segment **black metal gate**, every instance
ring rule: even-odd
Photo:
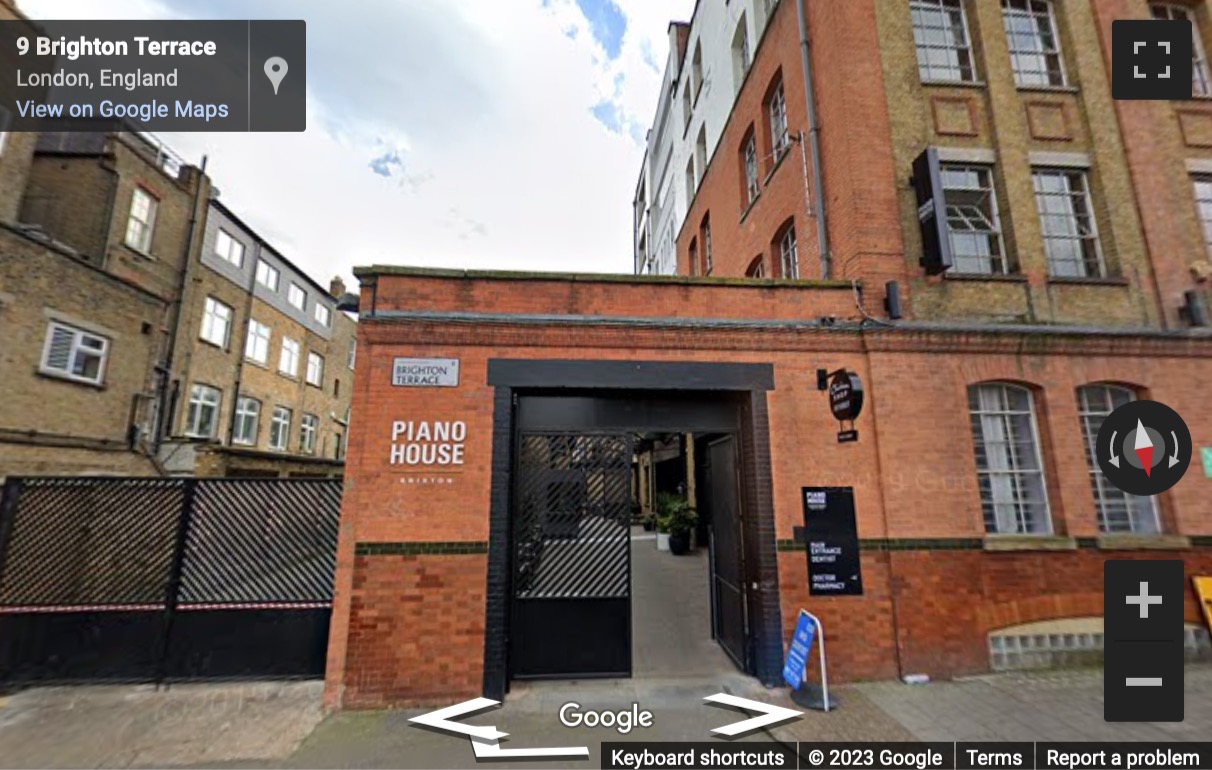
[[[520,434],[513,511],[513,600],[510,641],[511,675],[516,678],[628,677],[631,673],[630,530],[632,440],[630,434],[574,435],[550,433],[524,433]]]
[[[263,479],[63,478],[9,478],[0,499],[0,685],[98,680],[155,681],[207,678],[323,677],[329,627],[341,491],[339,480]]]
[[[709,506],[709,529],[713,636],[741,670],[749,671],[747,622],[741,512],[739,503],[738,472],[735,440],[730,437],[708,444],[705,472],[706,488],[699,494]]]

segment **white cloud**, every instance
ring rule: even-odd
[[[628,20],[619,56],[611,61],[573,0],[461,0],[361,0],[356,6],[322,0],[283,3],[213,0],[21,0],[31,18],[293,17],[308,20],[309,131],[297,134],[167,134],[163,137],[189,160],[209,156],[209,171],[227,204],[321,283],[356,266],[377,263],[475,268],[629,272],[631,268],[631,201],[644,150],[636,138],[653,118],[661,78],[646,59],[665,65],[670,18],[688,19],[694,0],[616,0]],[[606,101],[626,128],[614,134],[590,110]],[[386,158],[384,177],[370,165]]]

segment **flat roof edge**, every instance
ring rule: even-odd
[[[576,283],[601,283],[655,285],[728,286],[755,288],[800,288],[852,290],[852,282],[844,280],[797,280],[718,277],[663,276],[616,273],[586,273],[490,270],[470,270],[383,265],[354,268],[354,275],[360,280],[382,276],[393,276],[463,280],[541,281]]]

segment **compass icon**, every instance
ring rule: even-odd
[[[1183,477],[1191,461],[1192,443],[1189,430],[1180,416],[1166,405],[1153,401],[1139,400],[1122,405],[1107,417],[1098,433],[1096,452],[1098,464],[1109,481],[1122,491],[1139,496],[1152,496],[1170,489]]]

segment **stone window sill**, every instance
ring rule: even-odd
[[[983,546],[984,551],[1005,552],[1034,551],[1068,551],[1077,549],[1077,542],[1075,538],[1055,535],[1009,535],[991,534],[984,537]]]
[[[1016,85],[1017,91],[1031,93],[1065,93],[1074,94],[1079,93],[1079,89],[1075,86],[1067,85],[1056,86],[1052,85]]]
[[[100,391],[106,391],[107,387],[104,381],[100,382],[95,382],[73,376],[48,369],[40,368],[35,370],[36,376],[56,381],[85,387]]]
[[[1129,282],[1127,278],[1118,276],[1096,277],[1060,276],[1048,277],[1048,284],[1069,285],[1081,285],[1100,286],[1123,287],[1129,286]]]
[[[985,89],[987,84],[983,81],[958,81],[936,80],[921,80],[921,85],[925,87],[940,88],[948,87],[978,89]]]
[[[156,257],[149,253],[141,250],[128,244],[124,240],[121,244],[123,249],[143,259],[155,261]]]
[[[972,282],[994,282],[1017,283],[1026,283],[1028,280],[1027,276],[1019,273],[1003,274],[961,273],[946,272],[943,275],[945,281]]]
[[[779,152],[770,170],[765,177],[763,184],[764,187],[769,185],[773,177],[785,160],[790,154],[790,144]]]
[[[1177,535],[1155,534],[1128,534],[1105,534],[1097,537],[1097,547],[1101,550],[1182,550],[1191,548],[1191,541],[1189,537]]]

